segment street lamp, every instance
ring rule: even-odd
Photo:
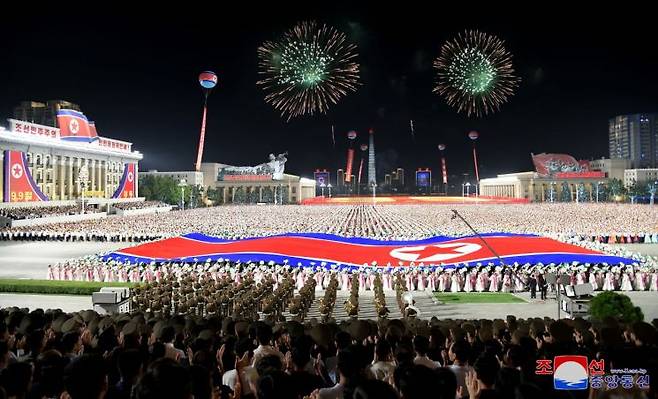
[[[187,184],[185,179],[181,179],[179,182],[178,186],[181,188],[181,210],[184,210],[184,188]]]
[[[329,198],[333,197],[332,196],[332,195],[331,191],[332,187],[331,183],[328,183],[327,185]]]
[[[89,177],[87,163],[85,162],[81,167],[79,171],[77,179],[77,183],[81,186],[82,191],[81,202],[81,214],[85,213],[84,212],[85,190],[86,192]]]
[[[654,205],[654,201],[656,192],[657,191],[658,181],[655,181],[652,185],[651,183],[649,188],[650,198],[650,205]]]
[[[599,199],[600,185],[604,183],[600,181],[599,180],[596,184],[596,202],[599,203]]]
[[[324,197],[324,188],[326,187],[325,183],[321,183],[320,185],[321,191],[321,196]]]

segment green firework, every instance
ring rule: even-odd
[[[519,82],[519,78],[514,75],[511,54],[506,50],[502,41],[496,37],[488,34],[476,31],[467,31],[442,46],[440,56],[435,60],[434,65],[438,72],[437,84],[433,90],[445,98],[449,105],[457,108],[458,112],[464,112],[469,116],[479,117],[498,110],[513,94]]]
[[[331,104],[335,104],[348,93],[357,90],[359,75],[359,66],[356,62],[356,46],[348,43],[346,35],[327,25],[320,25],[313,21],[299,23],[284,34],[280,41],[266,42],[258,49],[260,79],[257,83],[266,92],[265,101],[271,104],[288,120],[306,114],[325,113]]]

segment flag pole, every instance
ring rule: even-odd
[[[461,219],[469,228],[484,244],[498,259],[502,266],[507,266],[506,264],[500,256],[489,244],[468,222],[462,215],[457,212],[459,211],[452,209],[453,215],[450,219],[454,219],[457,217]]]

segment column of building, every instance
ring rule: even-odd
[[[87,168],[88,176],[86,187],[87,192],[88,191],[94,191],[95,189],[95,160],[93,159],[85,159],[83,164]],[[84,183],[83,185],[83,191],[84,189]]]
[[[66,161],[67,167],[67,196],[69,200],[73,199],[73,165],[74,161],[73,157],[69,156]]]
[[[58,169],[57,176],[57,180],[59,184],[58,189],[58,194],[59,200],[65,200],[65,193],[64,189],[65,185],[65,165],[66,167],[65,160],[65,156],[61,155],[57,157],[57,165]]]
[[[81,193],[81,186],[79,177],[80,175],[80,171],[83,164],[82,159],[76,156],[75,161],[74,173],[73,177],[75,185],[75,189],[76,197],[79,197]]]

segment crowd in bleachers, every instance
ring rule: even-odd
[[[126,210],[133,210],[151,208],[165,207],[170,206],[165,203],[160,201],[137,201],[133,202],[122,202],[113,204],[112,206],[117,209]]]
[[[191,315],[184,316],[142,311],[105,316],[89,311],[67,314],[60,311],[9,308],[0,310],[0,397],[19,398],[87,398],[186,399],[223,398],[330,399],[501,398],[654,398],[656,393],[650,377],[655,375],[658,358],[656,322],[624,323],[611,319],[601,321],[536,319],[454,320],[420,320],[410,315],[402,319],[327,321],[312,320],[305,322],[268,317],[224,316],[218,313],[203,317]],[[636,369],[629,379],[615,382],[611,379],[591,376],[588,390],[555,391],[553,377],[545,372],[545,363],[559,355],[582,355],[602,366],[601,372],[611,376],[611,369]]]
[[[0,208],[0,217],[4,217],[15,220],[28,219],[33,219],[45,217],[64,216],[79,213],[80,211],[80,206],[74,205],[64,205],[60,206],[49,206],[39,207],[35,206],[27,207],[16,207]]]

